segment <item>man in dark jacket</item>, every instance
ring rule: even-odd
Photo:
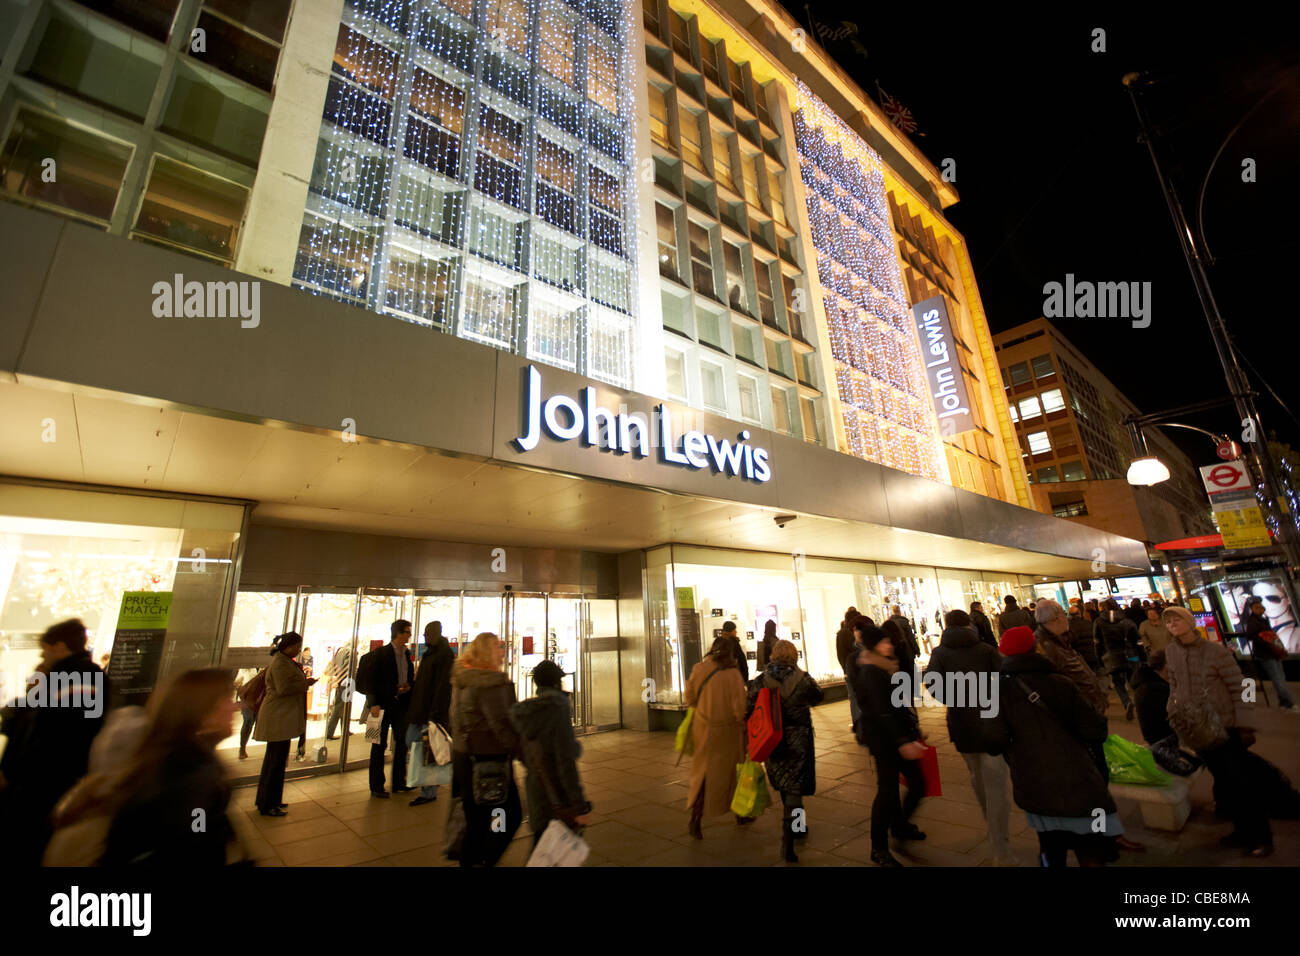
[[[1250,641],[1250,648],[1259,678],[1271,680],[1278,694],[1280,707],[1285,710],[1294,710],[1295,702],[1287,683],[1281,657],[1277,653],[1278,649],[1285,650],[1284,644],[1274,631],[1265,611],[1263,600],[1256,596],[1250,603],[1244,629]],[[1266,639],[1264,634],[1272,634],[1272,639]]]
[[[1119,608],[1115,601],[1107,601],[1103,606],[1103,614],[1094,624],[1094,636],[1101,653],[1103,670],[1110,675],[1120,701],[1126,712],[1126,718],[1131,721],[1135,716],[1134,707],[1127,689],[1127,680],[1134,660],[1138,658],[1138,631],[1136,626]]]
[[[386,798],[390,795],[384,789],[384,757],[388,733],[391,727],[393,735],[392,791],[396,793],[412,790],[405,782],[407,747],[406,740],[407,718],[414,668],[407,646],[412,635],[412,624],[404,619],[393,622],[390,628],[391,644],[375,650],[370,695],[372,716],[379,716],[382,709],[382,719],[379,742],[371,746],[369,773],[370,790],[373,796]]]
[[[999,653],[979,639],[968,615],[959,609],[948,612],[940,642],[925,669],[926,685],[932,695],[947,707],[946,720],[951,741],[966,763],[974,790],[986,820],[994,865],[1017,865],[1009,836],[1008,770],[1004,759],[991,753],[985,731],[997,713],[997,700],[993,696],[1001,661]],[[938,675],[938,680],[929,679],[931,674]]]
[[[1070,646],[1094,672],[1099,671],[1101,666],[1093,634],[1093,625],[1085,618],[1082,606],[1075,604],[1070,606],[1069,615],[1069,626]]]
[[[407,744],[422,742],[425,754],[432,754],[427,725],[432,721],[450,732],[451,672],[455,659],[448,642],[443,635],[441,621],[434,621],[426,625],[424,634],[426,649],[420,660],[407,713]],[[409,806],[420,806],[436,800],[438,785],[420,787],[420,793]]]
[[[981,601],[971,602],[970,611],[970,617],[972,625],[976,630],[980,640],[996,650],[997,640],[993,633],[992,625],[983,610]]]
[[[1199,758],[1182,750],[1176,734],[1168,720],[1167,712],[1171,686],[1162,674],[1167,665],[1164,651],[1155,651],[1147,663],[1138,664],[1131,681],[1132,693],[1142,734],[1159,766],[1172,773],[1187,776],[1201,765]]]
[[[722,636],[733,643],[733,654],[736,656],[743,681],[747,683],[749,679],[749,670],[745,651],[738,636],[737,626],[734,621],[725,621],[722,627]]]
[[[553,661],[545,660],[533,668],[532,675],[538,696],[514,704],[509,711],[510,722],[518,734],[527,774],[525,791],[534,846],[541,840],[551,820],[558,819],[576,832],[587,823],[591,807],[584,794],[576,764],[582,750],[574,734],[569,696],[562,688],[564,673]]]
[[[1004,600],[1004,610],[998,617],[998,632],[999,640],[1011,627],[1027,626],[1032,629],[1035,625],[1034,617],[1018,605],[1016,599],[1013,595],[1005,595]]]
[[[3,732],[8,739],[0,766],[0,823],[6,836],[6,857],[12,864],[38,865],[51,833],[50,814],[57,802],[87,771],[90,747],[103,724],[109,688],[103,672],[87,650],[86,627],[78,618],[48,627],[40,639],[41,661],[34,681],[13,706],[4,708]]]

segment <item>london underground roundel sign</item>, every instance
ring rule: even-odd
[[[1205,487],[1211,494],[1239,489],[1248,489],[1252,487],[1251,479],[1243,461],[1238,460],[1214,465],[1205,466],[1200,469]]]

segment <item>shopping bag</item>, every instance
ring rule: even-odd
[[[432,777],[432,771],[436,770],[436,764],[429,762],[425,746],[422,741],[416,741],[410,745],[408,751],[406,773],[406,782],[408,786],[417,787],[432,786],[432,781],[427,778]]]
[[[444,832],[444,856],[451,860],[459,860],[461,853],[467,828],[467,823],[462,799],[453,799]]]
[[[427,726],[427,734],[432,750],[433,762],[438,765],[449,765],[451,761],[452,742],[451,737],[447,730],[436,722],[430,721]]]
[[[942,792],[936,748],[932,747],[921,742],[924,752],[920,760],[925,786],[923,797],[937,797],[942,796]],[[900,773],[900,782],[906,784],[906,778]]]
[[[766,778],[762,765],[747,759],[744,763],[737,765],[737,782],[730,809],[734,813],[743,817],[756,817],[762,814],[768,806],[769,800]]]
[[[681,756],[692,756],[694,752],[694,747],[692,727],[695,708],[689,707],[676,732],[675,748],[679,755],[678,762],[680,762]]]
[[[382,741],[381,731],[383,716],[383,711],[381,710],[378,716],[368,712],[366,717],[365,742],[370,745],[381,745]]]
[[[581,866],[589,854],[589,848],[583,839],[560,820],[552,819],[526,863],[526,867],[572,867]]]
[[[1109,735],[1102,744],[1111,783],[1157,786],[1165,786],[1172,780],[1157,764],[1151,751],[1117,735]]]
[[[747,722],[748,752],[750,760],[757,762],[765,761],[780,743],[783,737],[782,715],[779,692],[777,688],[762,687],[758,692],[753,710]]]

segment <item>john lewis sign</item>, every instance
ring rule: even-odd
[[[943,296],[935,296],[914,306],[913,312],[921,344],[922,354],[935,411],[939,421],[941,435],[947,438],[975,428],[950,321]]]
[[[540,372],[531,364],[526,371],[527,385],[524,404],[523,434],[513,440],[514,446],[524,454],[537,448],[544,434],[562,443],[578,438],[584,446],[621,455],[629,454],[641,458],[651,458],[651,447],[656,448],[659,462],[695,470],[710,468],[716,473],[764,483],[772,478],[768,450],[748,444],[750,433],[743,429],[735,442],[695,430],[688,431],[679,438],[674,435],[671,416],[663,403],[656,406],[649,421],[646,415],[621,408],[617,413],[596,404],[595,389],[589,386],[581,389],[578,398],[556,393],[543,401]]]

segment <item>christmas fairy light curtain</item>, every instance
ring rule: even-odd
[[[633,386],[636,363],[635,281],[636,189],[632,178],[634,106],[627,36],[639,27],[630,4],[587,0],[347,0],[339,30],[294,274],[295,284],[307,290],[499,347],[625,386]]]
[[[910,308],[895,253],[881,158],[806,86],[799,84],[792,102],[796,140],[827,323],[847,441],[852,454],[926,478],[949,483],[949,475],[929,397],[920,349],[911,321]]]

